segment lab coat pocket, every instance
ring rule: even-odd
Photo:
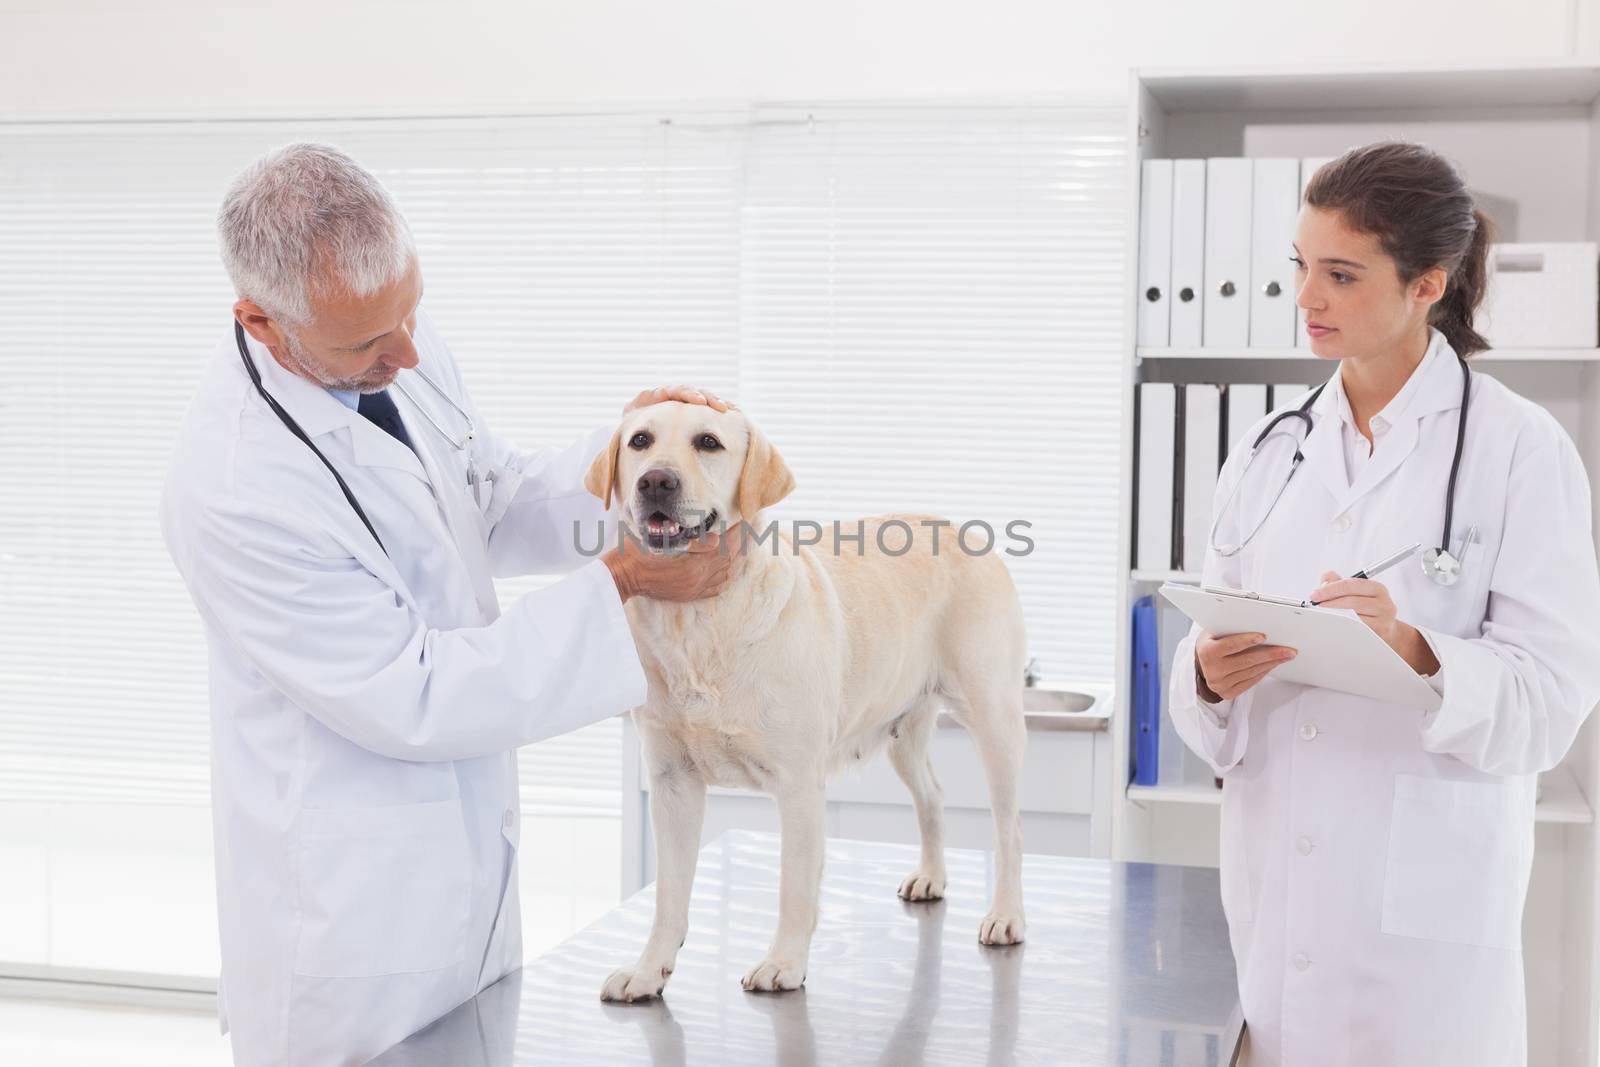
[[[1510,784],[1484,783],[1397,775],[1382,902],[1382,930],[1384,934],[1501,949],[1520,949],[1522,912],[1533,845],[1532,817],[1524,795]]]
[[[439,969],[458,963],[464,952],[470,903],[470,856],[459,800],[365,808],[303,810],[300,816],[297,883],[299,926],[294,973],[317,977],[364,977]]]

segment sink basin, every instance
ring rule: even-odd
[[[1090,685],[1045,685],[1023,688],[1023,706],[1027,726],[1030,731],[1051,730],[1104,730],[1108,728],[1112,704],[1110,686]],[[939,727],[956,727],[960,724],[946,711],[939,716]]]
[[[1023,689],[1024,699],[1023,705],[1026,712],[1045,712],[1078,714],[1086,712],[1093,708],[1097,700],[1096,695],[1072,689],[1051,689],[1035,687],[1027,687]]]

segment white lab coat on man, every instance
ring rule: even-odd
[[[1444,702],[1432,713],[1269,678],[1232,700],[1208,705],[1195,694],[1194,626],[1174,657],[1169,705],[1179,735],[1224,777],[1221,840],[1222,892],[1255,1065],[1513,1067],[1527,1062],[1521,919],[1533,852],[1536,774],[1559,763],[1600,693],[1600,596],[1586,475],[1571,440],[1549,414],[1483,374],[1474,372],[1452,524],[1452,551],[1471,525],[1479,529],[1455,587],[1432,583],[1415,557],[1377,576],[1390,592],[1400,619],[1420,629],[1442,665],[1433,682]],[[1387,429],[1352,485],[1346,478],[1337,372],[1312,409],[1316,425],[1303,444],[1304,462],[1258,535],[1235,557],[1206,552],[1205,582],[1291,596],[1308,595],[1326,569],[1347,575],[1414,541],[1434,547],[1440,536],[1461,398],[1461,365],[1436,330],[1414,377],[1374,423]],[[1282,482],[1303,423],[1286,419],[1220,517],[1217,544],[1237,543],[1263,515]],[[1240,447],[1224,465],[1213,505],[1219,509],[1241,477],[1248,447]]]
[[[380,548],[317,457],[282,424],[250,384],[230,329],[183,423],[161,508],[165,540],[204,621],[209,643],[213,798],[224,1016],[239,1066],[359,1064],[469,998],[522,963],[515,859],[520,824],[515,748],[624,712],[644,700],[645,682],[619,596],[605,564],[576,550],[572,524],[584,522],[584,547],[593,548],[601,507],[580,485],[588,464],[608,440],[603,431],[561,453],[519,453],[494,438],[478,418],[453,359],[427,317],[419,314],[415,339],[421,366],[478,424],[470,449],[479,471],[493,471],[493,494],[478,504],[466,486],[466,458],[417,411],[420,404],[459,442],[466,429],[462,416],[407,370],[391,390],[417,454],[316,385],[285,371],[259,343],[248,346],[266,387],[340,472],[383,540]],[[499,612],[491,578],[557,569],[573,574]]]

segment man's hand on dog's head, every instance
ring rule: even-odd
[[[706,405],[719,412],[724,412],[735,409],[736,405],[719,397],[708,390],[696,388],[685,384],[673,385],[644,390],[623,408],[623,415],[636,409],[669,401]]]

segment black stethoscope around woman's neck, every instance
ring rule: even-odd
[[[283,424],[313,452],[334,477],[347,502],[387,557],[388,552],[363,508],[338,471],[292,417],[264,387],[260,374],[249,354],[242,324],[235,319],[235,333],[238,350],[252,384]],[[469,447],[476,434],[475,424],[470,414],[426,374],[414,368],[416,374],[459,413],[465,421],[466,430],[459,440],[447,433],[426,409],[416,401],[404,387],[397,382],[396,386],[442,437],[467,457],[467,486],[476,496],[484,485],[493,488],[494,472],[489,470],[480,480]]]
[[[1272,418],[1254,440],[1243,471],[1213,520],[1209,543],[1212,550],[1225,557],[1235,556],[1252,540],[1265,524],[1304,459],[1301,445],[1315,428],[1310,409],[1327,386],[1325,381],[1298,408],[1281,412]],[[1222,514],[1234,502],[1239,489],[1266,441],[1284,419],[1298,419],[1306,425],[1305,436],[1296,442],[1288,473],[1265,513],[1241,542],[1230,545],[1218,545],[1216,537]],[[1455,488],[1460,467],[1471,386],[1471,373],[1466,361],[1457,355],[1463,377],[1461,398],[1454,452],[1445,494],[1444,524],[1439,546],[1428,550],[1423,554],[1422,569],[1431,580],[1444,587],[1455,584],[1461,573],[1461,557],[1465,555],[1470,539],[1462,545],[1460,557],[1449,550]]]

